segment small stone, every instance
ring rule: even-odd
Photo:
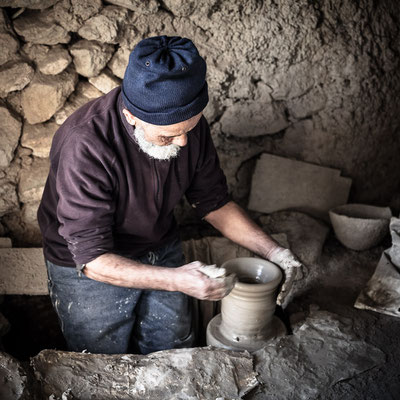
[[[0,65],[1,65],[11,60],[13,60],[19,47],[19,42],[15,37],[9,26],[5,13],[1,8],[0,10],[0,50],[1,48],[0,55]]]
[[[96,14],[101,10],[102,6],[101,0],[93,0],[89,1],[81,0],[61,0],[54,6],[53,13],[53,17],[57,23],[58,23],[65,29],[72,32],[77,32],[84,22],[91,17]]]
[[[114,6],[107,6],[97,15],[87,20],[83,26],[78,31],[79,35],[85,39],[90,40],[95,40],[104,43],[117,43],[117,40],[120,23],[125,22],[128,16],[128,12],[126,9]]]
[[[102,45],[96,42],[81,40],[76,43],[71,47],[70,51],[73,57],[73,61],[77,72],[81,75],[89,78],[98,75],[112,57],[114,49],[112,45],[108,44],[104,44]]]
[[[120,86],[121,82],[120,80],[111,74],[108,70],[104,70],[99,76],[95,77],[89,78],[89,82],[99,90],[105,94],[109,92],[113,89],[119,86]]]
[[[57,124],[53,122],[47,122],[49,123],[30,125],[32,124],[26,123],[24,124],[22,137],[21,138],[21,145],[28,148],[32,149],[33,153],[31,153],[35,156],[43,158],[49,157],[50,150],[52,141],[54,134],[58,128]]]
[[[116,43],[116,39],[118,34],[118,27],[117,22],[110,19],[103,15],[98,15],[91,18],[80,28],[78,32],[81,37],[88,40],[94,40],[99,41],[105,43]]]
[[[34,124],[46,121],[52,117],[64,104],[66,99],[74,90],[78,78],[76,73],[72,69],[67,70],[56,76],[48,75],[44,75],[37,73],[30,84],[22,93],[22,97],[21,102],[25,117],[30,124]]]
[[[45,45],[36,44],[30,43],[26,43],[22,48],[22,52],[31,59],[31,60],[36,61],[39,59],[43,58],[47,55],[50,50],[50,47]]]
[[[192,14],[195,10],[197,5],[197,1],[193,0],[164,0],[163,3],[166,7],[169,10],[176,16],[188,16]]]
[[[8,167],[14,156],[14,152],[18,144],[21,132],[21,123],[18,118],[11,113],[3,104],[0,104],[0,138],[1,136],[0,145],[0,168],[4,168]]]
[[[33,68],[28,64],[24,62],[12,62],[4,65],[0,68],[0,97],[4,97],[10,92],[23,89],[32,80],[34,73]]]
[[[70,40],[70,36],[67,30],[56,24],[50,12],[46,11],[26,11],[14,21],[14,27],[17,33],[24,38],[25,41],[37,44],[41,44],[54,45],[60,43],[68,43]]]
[[[10,110],[12,110],[15,114],[20,115],[24,114],[23,113],[21,102],[22,93],[20,91],[16,91],[14,92],[10,92],[6,99],[7,102]]]
[[[2,0],[1,3],[1,7],[23,8],[36,9],[45,9],[54,5],[59,0]]]
[[[94,0],[89,2],[78,0],[61,0],[54,6],[53,13],[54,19],[64,28],[69,31],[73,32],[77,32],[84,22],[94,15],[95,15],[101,10],[102,6],[101,0]]]
[[[124,47],[120,47],[114,54],[111,60],[107,65],[113,73],[116,76],[121,79],[125,78],[124,77],[125,71],[129,61],[129,58],[131,51],[129,48]]]
[[[21,169],[20,178],[18,188],[18,192],[20,201],[26,203],[40,200],[43,192],[46,180],[48,175],[49,169],[50,164],[48,159],[39,158],[35,158],[31,166],[28,168],[25,167]]]
[[[43,74],[50,75],[56,75],[60,73],[66,69],[70,63],[71,63],[72,59],[67,50],[60,46],[52,48],[43,58],[38,59],[37,64],[39,69]]]
[[[70,97],[63,108],[55,114],[55,120],[56,124],[60,125],[74,112],[89,101],[99,97],[104,94],[88,82],[79,82],[75,91]]]
[[[16,210],[19,210],[19,203],[16,191],[15,185],[3,179],[0,182],[0,216],[2,216]]]
[[[157,12],[159,7],[158,1],[154,0],[109,0],[106,2],[119,6],[124,7],[128,9],[133,11],[138,14],[153,14]]]

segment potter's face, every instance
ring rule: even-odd
[[[162,160],[168,160],[176,157],[179,153],[180,148],[187,144],[187,135],[198,123],[203,113],[201,113],[185,121],[176,124],[163,126],[150,124],[143,121],[132,115],[128,110],[124,109],[123,112],[128,122],[135,127],[134,132],[134,137],[139,146],[149,157]]]

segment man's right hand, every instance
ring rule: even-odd
[[[201,300],[205,300],[218,301],[230,293],[236,281],[236,277],[234,275],[230,275],[218,278],[211,278],[201,271],[206,264],[199,261],[195,261],[172,270],[176,273],[176,280],[177,288],[176,290]]]

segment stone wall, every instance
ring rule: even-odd
[[[263,151],[342,170],[343,175],[354,179],[350,201],[380,204],[389,204],[399,190],[400,150],[400,69],[399,52],[400,6],[397,0],[323,0],[319,1],[303,0],[208,0],[204,1],[184,0],[92,0],[0,0],[0,208],[0,236],[11,235],[16,245],[35,245],[40,243],[36,213],[49,165],[48,157],[51,139],[58,126],[79,106],[120,84],[130,51],[138,41],[145,37],[161,34],[186,36],[192,39],[207,62],[210,103],[205,111],[234,199],[246,206],[255,160]]]

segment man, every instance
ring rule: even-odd
[[[228,197],[226,179],[220,167],[207,122],[201,114],[208,101],[205,62],[191,41],[185,38],[160,36],[142,40],[131,53],[122,86],[80,108],[56,131],[51,150],[51,168],[38,213],[49,280],[50,295],[70,350],[104,353],[125,353],[131,350],[146,354],[158,350],[191,346],[196,342],[192,326],[191,298],[219,300],[228,293],[232,285],[225,279],[211,279],[204,272],[201,261],[185,264],[172,211],[184,194],[198,214],[227,237],[285,268],[300,266],[290,251],[278,246]]]

